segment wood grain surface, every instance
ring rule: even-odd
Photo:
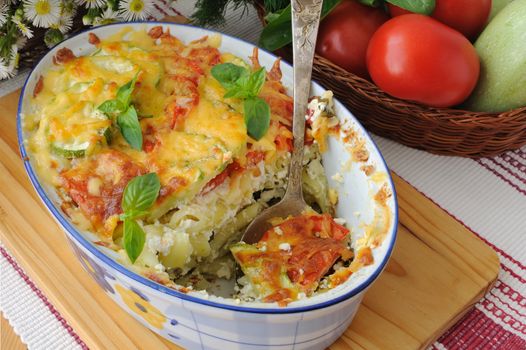
[[[21,340],[4,317],[3,314],[0,318],[1,319],[0,328],[0,349],[11,350],[23,350],[28,348],[24,345]]]
[[[353,323],[340,339],[331,346],[331,350],[372,349],[423,349],[430,344],[469,310],[490,289],[497,277],[499,266],[498,258],[494,251],[463,226],[404,181],[394,174],[400,209],[400,222],[396,247],[384,272],[368,291]],[[19,91],[0,99],[0,238],[35,282],[88,346],[93,349],[179,349],[142,326],[113,302],[82,268],[70,250],[63,233],[44,208],[29,182],[19,155],[16,132],[16,111]]]

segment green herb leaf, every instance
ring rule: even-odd
[[[235,86],[237,80],[243,75],[248,75],[248,71],[246,68],[230,63],[225,63],[223,64],[219,64],[212,67],[211,72],[212,76],[226,89],[230,89]]]
[[[133,149],[141,150],[143,141],[142,132],[140,124],[138,118],[137,113],[134,106],[129,106],[124,112],[118,115],[117,119],[117,123],[125,140],[130,144]]]
[[[234,86],[234,87],[230,89],[225,93],[224,98],[235,98],[244,99],[252,96],[249,90],[242,86]]]
[[[263,67],[254,72],[249,75],[248,70],[242,67],[236,66],[242,69],[243,71],[235,81],[229,83],[230,88],[227,88],[227,92],[225,93],[224,98],[238,98],[243,99],[251,97],[256,97],[259,93],[265,81],[266,73],[265,69]],[[221,85],[225,86],[224,84]]]
[[[266,71],[263,67],[254,72],[249,73],[248,69],[229,63],[225,64],[217,65],[212,68],[212,74],[227,90],[223,98],[235,98],[244,99],[244,118],[248,134],[256,140],[261,139],[268,130],[270,122],[270,106],[262,99],[257,97],[261,89],[265,82],[266,75]]]
[[[261,67],[261,68],[251,74],[248,80],[246,88],[250,93],[252,97],[256,97],[259,93],[261,89],[265,82],[266,75],[266,71],[265,68]]]
[[[261,139],[266,133],[269,127],[270,121],[270,108],[268,104],[262,99],[258,97],[252,97],[244,100],[244,115],[245,123],[247,127],[248,134],[253,138],[257,140]]]
[[[158,175],[155,173],[149,173],[149,174],[138,176],[129,181],[124,190],[121,205],[124,212],[123,218],[135,218],[147,214],[147,210],[153,205],[158,196],[160,188],[160,181]]]
[[[133,79],[118,89],[116,99],[120,101],[121,101],[124,106],[128,106],[129,105],[131,100],[131,96],[135,87],[136,82],[138,77],[139,71],[135,74],[135,75]]]
[[[271,15],[273,16],[266,16],[270,19],[273,19],[262,31],[259,41],[259,45],[268,50],[273,51],[289,44],[292,42],[292,34],[291,30],[292,26],[291,19],[291,7],[289,6],[279,12],[279,16]],[[326,16],[341,0],[324,0],[322,7],[321,14],[322,18]]]
[[[125,250],[128,256],[132,263],[134,263],[140,255],[144,247],[145,241],[145,233],[139,224],[135,220],[129,219],[124,219],[124,229],[123,242]]]
[[[119,219],[123,221],[127,219],[134,219],[146,216],[148,213],[149,215],[149,211],[145,210],[146,211],[131,210],[128,212],[124,213],[119,216]]]
[[[126,107],[121,101],[116,99],[111,99],[113,100],[108,100],[104,102],[99,106],[98,107],[99,110],[110,116],[111,116],[118,113],[122,113],[126,108]]]
[[[387,2],[412,12],[417,13],[428,15],[432,13],[435,7],[435,0],[387,0]]]

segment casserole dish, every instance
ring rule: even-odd
[[[396,194],[386,166],[380,153],[365,130],[341,104],[335,101],[335,113],[347,132],[346,137],[328,137],[327,151],[323,153],[323,164],[330,184],[338,193],[336,216],[344,219],[351,230],[353,245],[371,245],[374,262],[352,274],[346,282],[326,292],[292,302],[285,307],[259,302],[241,302],[235,298],[224,297],[221,291],[210,293],[194,290],[171,288],[144,277],[118,262],[119,255],[103,245],[93,244],[99,240],[95,233],[79,229],[61,209],[61,200],[54,187],[46,183],[35,170],[32,153],[28,149],[28,130],[24,118],[31,110],[31,97],[41,75],[53,66],[53,58],[60,49],[67,47],[78,56],[88,54],[94,49],[87,44],[90,32],[102,39],[115,34],[125,28],[148,31],[160,25],[186,43],[217,33],[189,26],[151,22],[153,23],[115,24],[91,29],[67,40],[51,50],[38,64],[28,78],[20,98],[18,118],[18,128],[20,148],[29,177],[38,194],[64,231],[73,250],[88,273],[93,276],[110,297],[147,327],[177,344],[190,349],[258,349],[262,347],[308,349],[324,348],[338,338],[351,322],[365,291],[383,270],[392,251],[396,236],[397,218]],[[219,50],[245,59],[252,54],[253,46],[234,38],[223,35]],[[276,57],[260,50],[259,62],[270,71]],[[292,81],[292,68],[282,63],[283,83],[289,89]],[[312,95],[321,96],[325,91],[314,82],[311,88]]]

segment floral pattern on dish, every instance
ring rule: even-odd
[[[129,290],[120,285],[116,283],[115,287],[118,293],[121,297],[123,301],[133,312],[141,317],[150,325],[158,329],[163,329],[163,325],[167,320],[165,316],[155,307],[149,303],[149,299],[142,293],[135,288],[131,287]]]
[[[115,280],[115,277],[110,274],[107,270],[98,264],[74,244],[69,244],[71,245],[75,253],[79,259],[84,268],[95,280],[107,293],[116,294],[113,288],[106,278],[111,280]]]

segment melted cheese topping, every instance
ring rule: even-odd
[[[32,113],[25,117],[25,124],[30,136],[28,143],[34,165],[43,179],[64,190],[66,201],[72,201],[106,238],[111,234],[100,227],[114,227],[98,222],[119,212],[115,205],[119,203],[125,183],[119,183],[111,200],[100,200],[101,188],[108,192],[107,183],[102,186],[89,170],[105,150],[113,150],[115,158],[131,163],[143,172],[157,172],[162,186],[159,198],[152,211],[151,220],[157,219],[171,209],[184,204],[200,193],[204,187],[234,161],[245,165],[248,148],[268,155],[261,158],[270,161],[276,150],[276,136],[286,134],[280,128],[279,118],[287,117],[289,108],[281,103],[271,104],[272,123],[268,133],[257,142],[248,137],[243,115],[242,100],[222,98],[226,91],[210,74],[211,66],[224,62],[233,62],[251,69],[243,60],[229,53],[221,54],[217,49],[220,43],[220,36],[204,38],[186,45],[165,31],[159,35],[125,28],[119,33],[97,42],[92,54],[77,58],[70,52],[68,60],[60,60],[41,78],[42,84],[32,101]],[[121,134],[114,116],[105,114],[97,108],[105,101],[115,99],[119,88],[132,80],[135,75],[137,79],[131,102],[137,110],[143,135],[143,148],[139,151],[132,149]],[[280,82],[267,82],[265,90],[271,103],[273,96],[282,101],[288,99]]]

